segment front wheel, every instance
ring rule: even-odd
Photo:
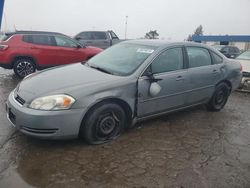
[[[13,68],[15,73],[19,78],[23,78],[28,75],[36,71],[36,67],[34,62],[30,59],[26,58],[21,58],[23,59],[19,59],[14,62],[14,64]]]
[[[80,132],[80,136],[85,138],[84,139],[90,144],[101,144],[112,140],[116,138],[121,134],[125,127],[126,123],[126,115],[123,109],[118,105],[114,103],[103,103],[97,106],[88,113],[86,118],[83,123]]]
[[[230,90],[229,86],[225,83],[219,83],[221,84],[217,85],[214,93],[212,97],[208,103],[207,105],[207,109],[211,111],[220,111],[225,105],[227,101],[230,94]]]

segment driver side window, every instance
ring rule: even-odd
[[[153,74],[161,73],[166,72],[174,71],[178,70],[183,69],[183,56],[182,49],[180,46],[179,48],[175,48],[169,49],[162,53],[155,59],[151,65],[151,69]]]

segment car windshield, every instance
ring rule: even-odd
[[[236,59],[246,60],[250,60],[250,51],[245,51],[247,52],[244,52],[237,57]]]
[[[121,43],[109,48],[106,50],[90,59],[87,63],[87,66],[89,66],[97,69],[104,72],[116,75],[122,76],[126,76],[132,74],[149,56],[153,53],[156,48],[155,46],[150,46],[134,44],[125,43]]]

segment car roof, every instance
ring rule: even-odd
[[[40,34],[55,35],[64,35],[64,34],[56,32],[41,31],[17,31],[13,32],[9,32],[5,33],[5,35],[10,36],[17,34]]]
[[[138,40],[131,40],[125,41],[122,43],[127,43],[134,44],[150,46],[160,47],[164,47],[177,45],[196,46],[209,48],[210,47],[204,44],[193,42],[183,41],[185,42],[176,42],[164,40],[159,40],[155,39],[157,40],[144,39],[140,39]]]

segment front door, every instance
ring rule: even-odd
[[[151,115],[179,108],[185,105],[187,97],[188,85],[189,79],[187,71],[184,64],[183,51],[182,47],[176,47],[174,48],[168,49],[160,54],[152,63],[148,68],[152,72],[154,79],[151,79],[147,76],[142,76],[138,81],[138,106],[137,113],[138,117],[142,117]],[[150,87],[153,82],[156,82],[161,89],[157,95],[153,95],[150,92]],[[149,70],[146,70],[147,73]]]
[[[57,44],[57,55],[56,59],[57,59],[56,63],[59,65],[74,63],[80,62],[86,59],[86,55],[83,51],[78,48],[78,44],[74,42],[70,39],[66,37],[57,35],[59,36],[55,36],[56,46]]]

